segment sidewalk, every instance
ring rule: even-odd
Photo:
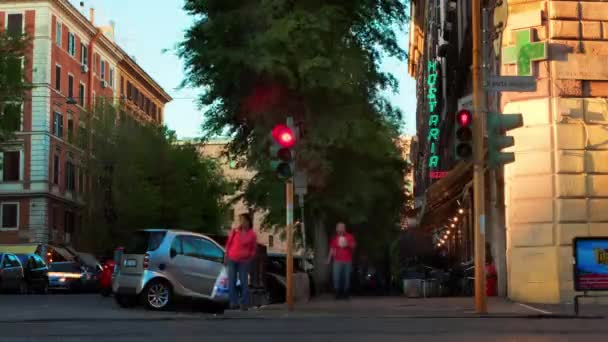
[[[249,312],[226,312],[226,318],[251,317],[263,318],[268,317],[337,317],[420,318],[473,318],[477,317],[494,318],[550,318],[573,317],[574,313],[572,306],[560,305],[547,305],[539,306],[516,303],[503,298],[494,297],[488,298],[488,313],[483,315],[476,314],[474,304],[474,298],[460,297],[422,298],[418,299],[402,297],[359,297],[346,301],[337,301],[327,295],[314,299],[307,303],[297,303],[293,312],[288,313],[286,305],[282,304],[266,306]],[[608,306],[590,305],[581,305],[581,318],[608,315]]]

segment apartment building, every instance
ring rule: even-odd
[[[34,88],[27,92],[23,106],[21,127],[14,140],[4,145],[1,153],[3,169],[0,173],[0,244],[13,243],[70,243],[80,221],[84,203],[85,178],[82,171],[82,159],[88,140],[87,114],[100,98],[124,104],[138,121],[162,124],[164,117],[164,105],[172,99],[131,57],[114,42],[114,25],[96,26],[93,8],[87,17],[67,0],[28,0],[22,1],[0,1],[0,29],[12,32],[24,32],[31,40],[31,47],[27,53],[25,65],[25,78]]]

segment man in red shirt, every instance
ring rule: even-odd
[[[333,272],[333,281],[337,299],[343,299],[348,298],[350,287],[350,281],[352,269],[352,265],[353,253],[356,246],[356,242],[352,234],[346,232],[346,227],[343,222],[339,222],[336,226],[336,230],[337,234],[330,240],[330,261],[333,261],[332,274]]]

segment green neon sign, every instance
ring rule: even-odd
[[[437,106],[437,77],[438,79],[437,65],[437,61],[428,61],[427,66],[427,70],[428,74],[427,83],[428,88],[427,93],[427,97],[429,109],[429,127],[428,140],[430,143],[430,151],[431,155],[428,164],[430,169],[436,169],[439,165],[438,147],[440,132],[440,115],[436,112]]]

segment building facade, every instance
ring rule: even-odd
[[[488,172],[486,187],[488,226],[486,240],[499,270],[499,280],[504,294],[517,301],[555,303],[571,301],[574,295],[572,260],[572,238],[589,236],[608,236],[608,112],[608,66],[602,62],[608,55],[608,3],[595,1],[552,1],[509,0],[500,2],[489,1],[490,25],[495,28],[495,33],[488,43],[488,74],[507,76],[533,76],[536,80],[536,92],[486,92],[487,110],[505,113],[523,113],[524,126],[513,131],[515,161],[496,172]],[[462,239],[456,238],[454,244],[463,259],[470,259],[472,251],[470,189],[470,163],[456,161],[448,155],[441,160],[438,168],[442,179],[433,179],[431,159],[433,139],[428,137],[433,128],[431,106],[440,111],[441,136],[434,148],[449,154],[453,151],[454,116],[459,109],[470,105],[471,79],[471,0],[413,0],[410,36],[410,73],[418,81],[418,134],[415,194],[420,198],[421,229],[433,230],[446,225],[454,212],[464,212],[456,225],[462,233]],[[447,89],[438,96],[430,96],[432,87]],[[428,219],[431,212],[439,219]],[[429,81],[436,76],[439,83]]]
[[[0,1],[0,29],[24,33],[32,40],[25,61],[25,79],[34,86],[26,95],[23,107],[21,128],[16,134],[16,139],[3,146],[3,167],[0,185],[0,244],[29,243],[70,243],[80,221],[86,185],[82,161],[89,138],[88,115],[98,99],[103,98],[116,104],[124,103],[139,120],[163,124],[163,106],[171,100],[170,96],[139,67],[113,40],[113,26],[97,27],[94,21],[94,9],[90,10],[88,18],[66,0],[26,1]]]

